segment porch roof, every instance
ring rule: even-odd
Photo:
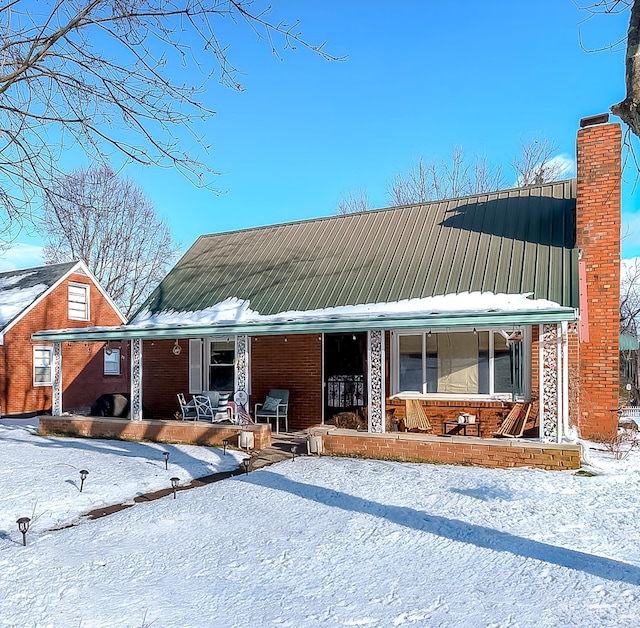
[[[339,317],[329,318],[323,317],[242,322],[234,324],[229,322],[204,324],[170,324],[162,325],[103,327],[39,331],[32,336],[33,340],[54,341],[101,341],[138,338],[143,339],[172,339],[246,334],[250,336],[364,331],[375,330],[450,329],[468,327],[493,327],[512,328],[517,326],[558,323],[564,321],[576,321],[577,315],[573,308],[550,305],[546,308],[493,312],[489,311],[455,312],[404,315],[391,315],[375,314],[367,316]]]

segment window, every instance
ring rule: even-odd
[[[33,361],[34,369],[33,380],[34,386],[50,386],[52,383],[52,374],[53,348],[45,346],[35,346],[33,350]]]
[[[104,350],[104,375],[120,375],[120,349],[106,348]]]
[[[89,320],[89,285],[74,283],[68,283],[68,318],[74,320]]]
[[[524,344],[521,334],[516,337],[503,330],[458,331],[454,332],[414,332],[394,335],[394,393],[416,393],[424,395],[463,396],[484,396],[504,398],[521,398],[525,395],[524,376]]]
[[[225,392],[233,392],[234,386],[235,342],[232,340],[211,340],[209,344],[209,384],[208,389]]]

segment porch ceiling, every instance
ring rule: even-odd
[[[140,338],[140,339],[183,338],[244,334],[252,336],[317,333],[349,332],[377,330],[405,330],[431,328],[436,329],[471,327],[508,327],[541,324],[552,324],[564,321],[573,322],[577,318],[575,309],[564,307],[555,309],[509,312],[479,312],[459,314],[436,314],[407,317],[394,317],[380,316],[356,319],[322,320],[301,320],[288,322],[248,323],[233,325],[178,325],[162,327],[134,327],[130,326],[38,331],[31,336],[33,340],[58,342],[63,341],[101,341]]]

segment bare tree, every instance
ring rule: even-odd
[[[210,185],[211,169],[183,142],[178,142],[178,128],[191,128],[196,143],[206,151],[206,141],[195,134],[193,123],[215,113],[202,103],[202,90],[214,73],[222,85],[242,91],[237,71],[228,55],[228,30],[242,24],[268,43],[273,53],[298,46],[311,50],[328,59],[322,45],[314,46],[304,39],[295,24],[270,19],[270,6],[261,10],[262,0],[76,0],[41,0],[37,3],[12,0],[0,6],[0,206],[0,224],[4,235],[14,225],[23,224],[33,218],[32,201],[51,194],[51,181],[62,174],[56,168],[60,155],[70,147],[81,147],[90,163],[107,162],[115,154],[135,162],[177,168],[198,185]]]
[[[540,184],[561,179],[569,174],[570,166],[567,161],[558,157],[556,144],[546,138],[541,138],[521,142],[520,155],[514,158],[512,165],[517,177],[517,185],[522,186]]]
[[[640,2],[636,0],[597,0],[590,3],[577,5],[583,10],[593,15],[598,14],[605,14],[620,13],[630,10],[630,15],[627,35],[616,42],[611,42],[607,49],[614,48],[626,41],[625,68],[625,75],[626,95],[624,100],[612,106],[611,110],[613,114],[618,116],[627,124],[634,135],[640,138]]]
[[[353,192],[342,194],[336,205],[336,214],[341,215],[364,212],[371,208],[369,201],[368,194],[364,188]]]
[[[623,260],[621,267],[620,323],[620,332],[636,338],[640,337],[640,257],[628,260]],[[627,371],[621,373],[623,379],[632,386],[630,397],[637,404],[640,399],[640,351],[632,349],[621,350],[621,367]]]
[[[159,219],[151,202],[130,178],[117,176],[108,165],[77,170],[56,180],[44,208],[42,224],[47,243],[43,254],[47,264],[82,259],[128,317],[165,275],[168,267],[177,257],[177,247],[165,222]]]
[[[464,196],[499,189],[505,185],[501,167],[493,167],[488,164],[486,157],[476,157],[472,160],[467,159],[461,147],[454,147],[449,161],[437,161],[426,162],[421,156],[405,175],[398,173],[388,186],[389,197],[393,205],[403,205]]]

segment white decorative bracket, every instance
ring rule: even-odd
[[[563,432],[568,426],[568,375],[568,355],[566,325],[549,324],[540,326],[540,431],[540,439],[546,442],[562,442]]]
[[[131,385],[130,416],[131,420],[142,420],[142,339],[136,338],[131,340]]]
[[[60,416],[62,412],[62,345],[59,341],[53,344],[52,369],[52,416]]]
[[[250,391],[249,388],[249,336],[245,335],[237,335],[236,340],[235,353],[236,351],[234,391],[242,391],[248,395]]]
[[[384,331],[380,330],[372,330],[367,333],[368,353],[368,426],[369,432],[381,433],[385,433],[385,381],[384,377],[385,353]]]

